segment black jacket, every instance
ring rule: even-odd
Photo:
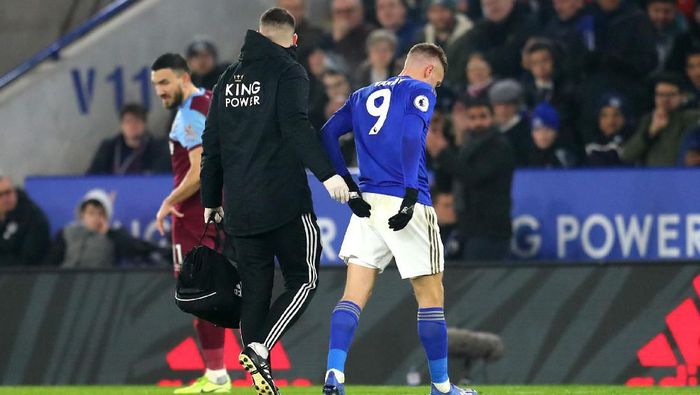
[[[578,81],[583,77],[584,65],[590,55],[586,39],[592,39],[593,19],[589,12],[580,9],[577,14],[566,20],[562,20],[555,16],[545,25],[542,35],[553,40],[556,44],[558,49],[562,52],[561,57],[557,60],[565,79],[570,82],[574,81]]]
[[[689,52],[700,48],[700,25],[694,21],[692,19],[689,23],[688,31],[675,38],[674,43],[669,56],[666,61],[666,70],[676,72],[681,74],[685,74],[686,58]]]
[[[589,59],[586,63],[587,74],[577,89],[578,115],[578,130],[590,131],[590,125],[597,125],[599,100],[602,95],[613,92],[628,98],[629,116],[633,118],[640,116],[649,110],[649,94],[646,79],[657,67],[658,55],[654,44],[654,29],[646,14],[633,3],[625,1],[614,11],[606,13],[595,2],[589,6],[595,21],[595,51],[590,53]],[[595,138],[595,135],[584,135],[583,140],[587,142]]]
[[[98,149],[86,174],[93,175],[101,174],[105,175],[150,174],[171,173],[170,157],[167,142],[160,139],[157,139],[148,133],[143,136],[144,140],[143,144],[139,148],[135,150],[128,147],[125,142],[122,133],[117,135],[103,140]]]
[[[605,12],[596,4],[591,5],[591,11],[595,21],[595,47],[593,67],[593,71],[611,75],[618,78],[624,78],[639,83],[639,79],[647,76],[657,67],[657,55],[654,43],[654,32],[653,27],[646,13],[630,2],[622,2],[617,10],[610,12]]]
[[[547,149],[541,149],[533,145],[527,157],[527,167],[542,168],[570,168],[576,166],[576,158],[570,151],[555,142],[555,145]]]
[[[17,206],[13,211],[9,212],[4,222],[0,222],[0,266],[25,265],[41,265],[44,257],[49,247],[49,224],[42,210],[21,190],[17,190],[18,198]]]
[[[521,119],[514,125],[508,129],[501,132],[508,140],[511,146],[513,152],[515,164],[518,167],[526,166],[527,161],[527,154],[533,145],[531,134],[530,120],[526,116],[521,114]]]
[[[461,234],[465,237],[510,238],[512,232],[510,212],[511,208],[511,186],[514,169],[514,158],[511,146],[506,137],[496,130],[491,130],[472,137],[458,149],[447,149],[438,156],[438,167],[452,173],[461,188],[456,197],[461,194],[461,202],[456,202],[456,206],[463,206],[458,211]]]
[[[248,30],[238,63],[230,66],[220,79],[215,88],[203,135],[203,150],[201,174],[201,194],[204,207],[217,207],[222,205],[222,189],[224,198],[225,224],[227,232],[240,236],[258,234],[277,228],[303,213],[313,211],[310,191],[304,166],[309,168],[319,180],[323,181],[334,175],[335,171],[321,145],[319,137],[311,125],[307,114],[309,82],[306,72],[294,57],[293,51],[279,46],[257,32]]]
[[[610,167],[623,166],[627,165],[620,159],[620,154],[625,139],[623,133],[619,133],[609,137],[600,132],[600,134],[596,140],[586,145],[586,158],[585,165],[595,167]]]

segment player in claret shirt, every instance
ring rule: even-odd
[[[346,285],[343,297],[332,313],[330,340],[324,395],[344,395],[345,361],[361,312],[372,292],[377,274],[384,270],[394,257],[402,278],[411,280],[418,304],[418,333],[428,359],[432,384],[430,394],[475,395],[476,391],[457,387],[449,382],[447,367],[447,329],[444,314],[444,293],[442,283],[444,260],[435,211],[432,207],[425,161],[425,140],[436,99],[435,88],[441,84],[448,63],[443,50],[431,43],[416,44],[409,52],[401,75],[368,86],[353,93],[346,103],[330,118],[322,130],[322,139],[339,175],[343,176],[351,191],[349,205],[353,212],[339,255],[348,265]],[[346,167],[338,143],[338,137],[353,131],[360,170],[360,188],[355,184]]]
[[[197,244],[204,231],[204,210],[199,196],[200,182],[200,167],[202,152],[202,134],[211,99],[211,92],[193,85],[185,58],[178,54],[168,53],[159,57],[152,65],[151,79],[157,94],[167,109],[178,109],[169,134],[172,166],[174,174],[174,189],[164,200],[156,216],[159,232],[164,234],[164,221],[167,216],[173,216],[171,228],[175,274],[179,273],[183,257]],[[194,325],[199,339],[206,368],[206,373],[190,386],[175,390],[175,394],[210,393],[224,393],[230,391],[231,383],[224,364],[224,345],[225,329],[200,319],[195,319]],[[211,248],[215,246],[215,231],[212,226],[201,242]]]

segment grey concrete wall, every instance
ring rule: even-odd
[[[3,55],[0,59],[0,75],[5,73],[54,41],[71,29],[86,20],[98,10],[109,4],[113,0],[2,0],[0,16],[0,42],[2,46]]]
[[[208,34],[218,44],[223,57],[236,58],[246,29],[256,28],[258,16],[266,8],[275,4],[274,0],[144,0],[101,27],[87,37],[64,50],[60,62],[47,61],[17,82],[0,91],[0,168],[20,182],[27,174],[76,174],[84,172],[100,140],[115,133],[118,129],[116,101],[120,91],[123,102],[146,100],[152,110],[148,124],[154,132],[163,135],[168,112],[162,109],[150,86],[136,76],[150,65],[159,54],[169,51],[182,51],[191,38],[198,34]],[[115,81],[121,80],[121,90]],[[122,79],[114,73],[122,72]]]

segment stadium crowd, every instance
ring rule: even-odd
[[[501,259],[507,256],[511,236],[510,211],[510,187],[514,168],[561,168],[631,166],[700,166],[700,3],[686,0],[331,0],[329,21],[309,20],[305,0],[278,0],[278,5],[289,10],[296,19],[299,38],[297,57],[307,70],[310,82],[309,117],[318,131],[356,88],[385,79],[400,72],[405,55],[414,43],[425,41],[440,45],[447,53],[449,66],[428,133],[426,159],[433,174],[433,198],[448,258]],[[102,142],[87,172],[91,174],[142,174],[168,171],[169,159],[164,138],[145,130],[146,110],[137,104],[128,104],[120,114],[120,134]],[[0,178],[0,234],[16,237],[22,235],[46,243],[45,219],[25,220],[38,228],[24,233],[9,225],[17,210],[27,215],[38,210],[9,180]],[[211,89],[227,64],[221,61],[215,43],[199,36],[184,50],[196,85]],[[0,242],[0,262],[44,262],[33,255],[38,248],[18,249],[22,244],[5,237]],[[348,165],[356,165],[353,138],[346,136],[341,145]],[[53,242],[60,244],[65,231]]]

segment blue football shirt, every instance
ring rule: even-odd
[[[338,138],[352,130],[355,140],[360,173],[360,188],[362,192],[378,193],[403,198],[406,188],[418,189],[418,203],[430,206],[431,202],[425,155],[425,140],[436,99],[434,89],[427,83],[405,76],[397,76],[381,82],[374,83],[353,93],[347,101],[328,121],[322,129],[322,141],[333,162],[337,172],[341,175],[349,174],[339,147]]]

